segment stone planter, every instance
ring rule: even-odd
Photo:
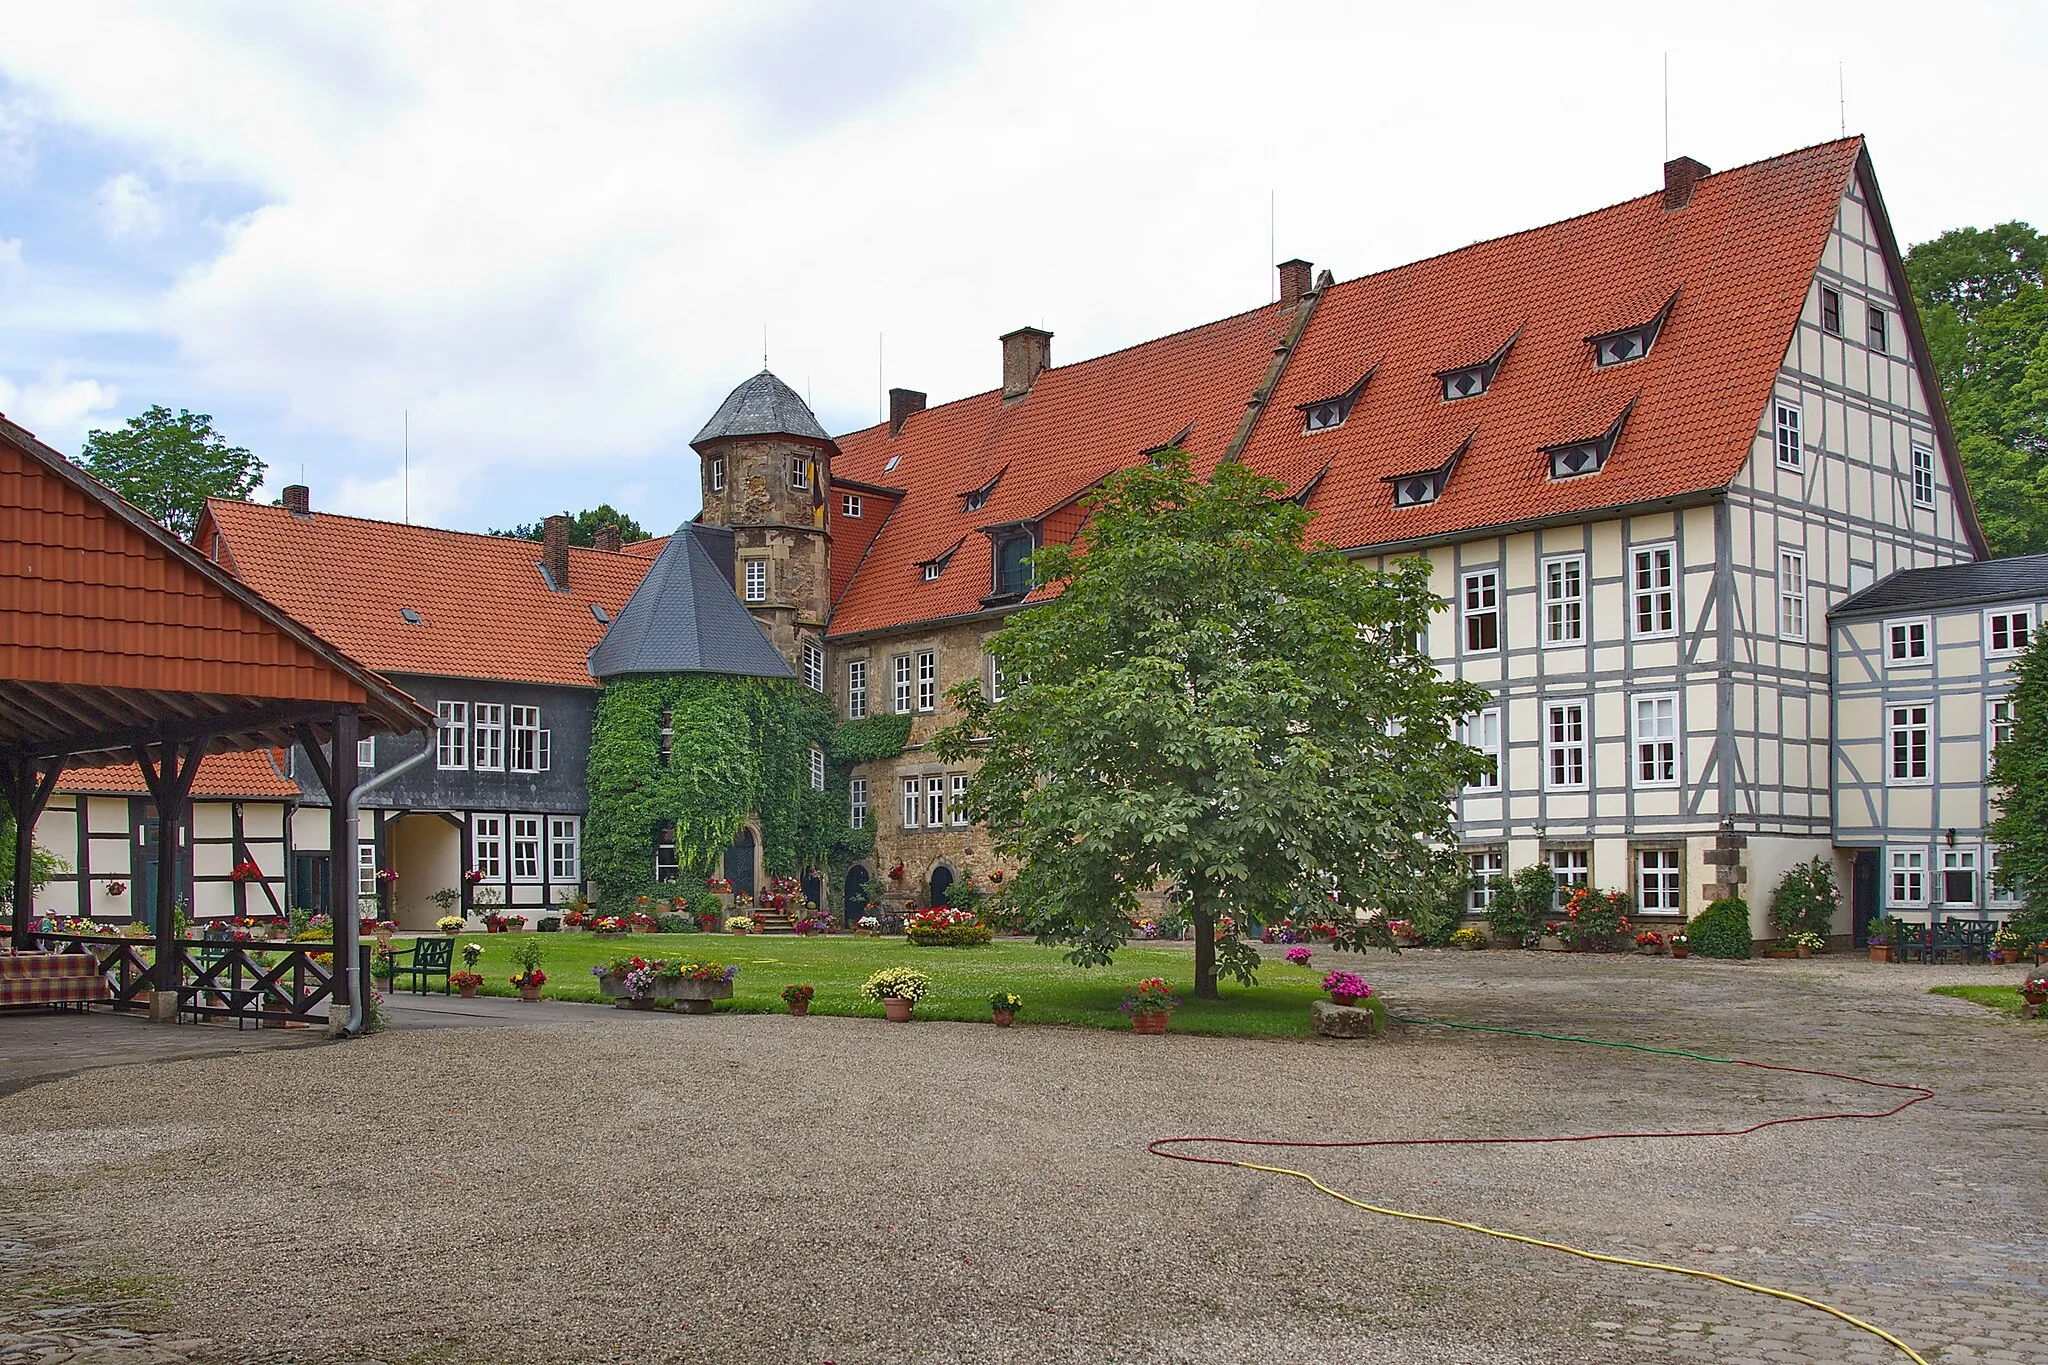
[[[1170,1014],[1165,1011],[1150,1011],[1132,1015],[1132,1031],[1138,1034],[1163,1035],[1169,1031]]]
[[[883,1001],[886,1019],[891,1022],[906,1022],[911,1021],[915,1005],[914,1001],[897,997],[886,997]]]
[[[1561,952],[1569,950],[1565,940],[1559,936],[1546,934],[1540,936],[1539,948],[1543,951],[1554,952]]]
[[[1420,945],[1420,939],[1414,934],[1395,934],[1392,939],[1395,946],[1402,948],[1412,948]]]
[[[1636,950],[1640,955],[1653,956],[1662,956],[1663,950],[1659,945],[1638,945]]]
[[[1799,955],[1797,950],[1789,949],[1769,949],[1760,951],[1759,956],[1766,959],[1775,960],[1796,960]]]
[[[622,982],[599,977],[600,994],[613,1001],[615,1008],[648,1010],[673,1008],[688,1014],[710,1014],[715,1000],[732,999],[734,988],[732,982],[685,979],[651,981],[642,996],[636,998],[627,992]]]
[[[1371,1009],[1345,1005],[1330,1001],[1317,1000],[1311,1004],[1311,1028],[1318,1036],[1336,1038],[1361,1038],[1374,1036],[1383,1029],[1377,1014]]]

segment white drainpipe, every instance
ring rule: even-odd
[[[434,735],[430,728],[425,747],[418,753],[358,785],[348,799],[346,811],[346,828],[356,831],[361,798],[377,790],[428,759],[435,752]],[[345,969],[350,988],[350,1006],[344,1029],[344,1036],[353,1037],[361,1033],[365,1013],[364,986],[360,974],[360,951],[350,954]],[[352,907],[350,913],[360,915],[360,911]]]

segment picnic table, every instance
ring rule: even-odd
[[[105,1002],[109,997],[106,979],[95,956],[88,953],[8,952],[0,955],[0,1006]]]

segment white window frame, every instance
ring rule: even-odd
[[[653,863],[656,883],[674,882],[680,879],[680,866],[675,829],[672,825],[656,830]]]
[[[1911,497],[1914,505],[1923,508],[1933,508],[1936,503],[1936,493],[1934,467],[1934,455],[1931,448],[1915,445],[1910,447]]]
[[[470,819],[471,869],[481,873],[479,880],[484,883],[498,884],[504,881],[505,828],[503,816],[471,813]]]
[[[1998,880],[2001,859],[1998,845],[1986,844],[1983,887],[1986,907],[2004,907],[2018,905],[2022,898],[2009,888],[2001,889]]]
[[[1484,708],[1462,724],[1462,742],[1478,750],[1492,761],[1492,771],[1464,788],[1468,794],[1493,794],[1501,791],[1504,762],[1503,729],[1503,708],[1496,706]]]
[[[1504,634],[1500,585],[1501,571],[1496,567],[1465,572],[1461,575],[1460,592],[1462,630],[1460,639],[1463,653],[1473,655],[1500,653]],[[1490,618],[1493,640],[1489,645],[1474,645],[1475,626]]]
[[[968,774],[954,774],[949,776],[949,812],[951,824],[956,827],[968,827],[970,822],[965,800],[970,780]]]
[[[892,656],[893,690],[892,694],[893,714],[909,714],[912,709],[912,661],[909,653]]]
[[[848,719],[866,718],[868,699],[868,659],[855,659],[847,661],[847,691],[846,706]]]
[[[825,788],[826,764],[824,750],[814,745],[810,750],[809,763],[810,782],[812,790],[822,792]]]
[[[1546,849],[1546,861],[1557,881],[1553,899],[1553,911],[1562,909],[1572,890],[1590,885],[1590,847],[1579,846]]]
[[[1988,657],[2010,657],[2023,653],[2029,646],[2035,626],[2034,613],[2032,606],[1987,609],[1984,614],[1984,647]],[[2002,646],[1996,641],[2001,628],[2005,636],[2005,642]]]
[[[790,455],[789,473],[791,488],[807,492],[811,487],[811,479],[810,462],[807,456],[800,455]]]
[[[512,884],[539,884],[542,880],[542,862],[544,818],[536,815],[515,815],[510,817],[510,835],[509,844]]]
[[[849,828],[857,830],[865,828],[868,811],[868,787],[867,778],[855,777],[849,781]]]
[[[1910,701],[1886,703],[1886,786],[1918,786],[1931,784],[1934,746],[1933,725],[1934,708],[1931,702]],[[1918,773],[1914,773],[1915,759],[1913,734],[1918,732]],[[1905,738],[1904,760],[1905,774],[1901,775],[1901,736]]]
[[[768,599],[768,562],[761,558],[748,558],[741,561],[742,587],[742,601],[748,603],[765,603]]]
[[[358,898],[378,897],[380,889],[378,878],[377,849],[373,841],[363,840],[357,843],[357,862]]]
[[[802,653],[804,678],[806,685],[816,692],[823,693],[825,689],[825,657],[823,648],[815,639],[805,638]]]
[[[946,822],[947,781],[945,775],[933,775],[926,778],[926,827],[933,829],[943,828]]]
[[[1780,548],[1779,553],[1778,592],[1778,635],[1783,640],[1805,642],[1808,638],[1806,551]]]
[[[436,705],[438,722],[436,734],[436,754],[437,768],[441,770],[467,770],[469,766],[468,721],[468,703],[460,701],[439,701]]]
[[[1803,419],[1803,408],[1795,402],[1781,398],[1774,400],[1774,443],[1778,467],[1795,472],[1804,472]]]
[[[922,808],[922,780],[916,776],[902,779],[902,794],[901,827],[907,830],[920,828]]]
[[[1931,618],[1927,617],[1888,619],[1884,624],[1887,663],[1920,666],[1931,662],[1933,646]],[[1912,649],[1916,627],[1919,650],[1916,654]]]
[[[712,492],[723,492],[725,485],[725,465],[723,456],[714,456],[709,461],[709,472],[710,488]]]
[[[375,769],[375,736],[360,738],[357,743],[357,765],[359,770],[366,769]]]
[[[944,559],[923,564],[922,569],[922,579],[926,582],[938,581],[942,573],[945,565]]]
[[[917,653],[917,681],[916,708],[919,714],[933,713],[937,710],[938,686],[937,652],[933,649]]]
[[[988,666],[989,700],[993,703],[998,704],[1004,701],[1006,696],[1006,681],[1003,669],[999,662],[990,656]]]
[[[2012,697],[1990,699],[1986,706],[1986,744],[1987,778],[1991,760],[2002,743],[2011,737],[2017,724]]]
[[[1679,700],[1677,692],[1637,695],[1631,699],[1632,759],[1631,769],[1633,785],[1639,788],[1666,788],[1679,786],[1682,776],[1679,719]]]
[[[1543,562],[1544,624],[1544,642],[1546,646],[1564,646],[1581,644],[1584,640],[1586,583],[1585,558],[1581,553],[1546,558]]]
[[[1498,884],[1506,879],[1506,851],[1497,847],[1469,851],[1467,855],[1468,879],[1467,908],[1471,914],[1484,914],[1497,890]]]
[[[475,771],[499,772],[505,770],[505,709],[502,703],[473,703],[471,710],[471,733],[472,767]]]
[[[1683,910],[1683,863],[1682,850],[1673,848],[1645,848],[1636,850],[1635,862],[1637,905],[1642,914],[1680,914]]]
[[[1934,889],[1941,896],[1937,903],[1945,907],[1963,907],[1976,908],[1982,900],[1982,861],[1976,846],[1938,849],[1937,881]],[[1949,878],[1951,873],[1968,874],[1971,892],[1967,899],[1949,899]]]
[[[1549,791],[1584,791],[1588,789],[1588,776],[1590,737],[1588,719],[1590,709],[1586,701],[1549,701],[1544,707],[1544,788]]]
[[[538,707],[514,705],[509,708],[510,747],[508,758],[510,771],[534,774],[545,769],[541,740],[540,712]]]
[[[1885,904],[1889,906],[1921,907],[1927,905],[1927,850],[1923,847],[1908,848],[1888,847],[1886,861]]]
[[[1632,636],[1637,639],[1668,638],[1676,635],[1679,618],[1679,573],[1675,541],[1632,547],[1629,560],[1629,621]],[[1646,604],[1652,624],[1648,629],[1642,625]],[[1649,586],[1643,586],[1646,569],[1650,579]]]
[[[549,882],[556,884],[576,885],[581,883],[580,844],[580,816],[549,816],[547,821],[549,846]]]
[[[862,495],[848,493],[842,495],[842,516],[849,519],[862,519],[864,511]]]

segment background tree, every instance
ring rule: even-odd
[[[2013,731],[2009,738],[1995,749],[1990,780],[1998,813],[1988,833],[1999,851],[2000,885],[2026,902],[2023,919],[2039,936],[2048,937],[2048,631],[2036,632],[2029,650],[2013,665]]]
[[[91,429],[76,463],[181,538],[189,538],[207,497],[246,499],[261,482],[267,465],[245,449],[230,445],[212,428],[210,415],[154,405],[116,430]]]
[[[570,515],[569,540],[570,545],[586,548],[594,547],[597,530],[607,524],[618,524],[623,544],[651,539],[649,533],[634,519],[614,509],[606,502],[597,506]],[[544,522],[520,524],[508,530],[492,529],[492,535],[538,541],[542,539]]]
[[[1038,580],[1059,586],[1059,595],[1016,616],[987,645],[1006,682],[1005,700],[992,704],[973,681],[947,694],[966,714],[935,741],[945,758],[981,757],[967,805],[1019,870],[1002,897],[1039,912],[1041,940],[1068,942],[1077,965],[1104,965],[1125,940],[1142,891],[1172,889],[1195,926],[1195,995],[1215,997],[1220,969],[1250,983],[1258,956],[1235,930],[1300,909],[1335,921],[1344,944],[1389,941],[1381,926],[1354,923],[1353,907],[1401,915],[1432,901],[1459,871],[1450,799],[1482,769],[1478,753],[1455,740],[1454,727],[1483,697],[1472,685],[1443,680],[1417,642],[1439,600],[1420,561],[1382,574],[1305,543],[1310,517],[1276,482],[1231,462],[1204,483],[1178,449],[1110,478],[1093,502],[1084,552],[1049,545],[1034,557]]]
[[[2048,239],[2024,223],[2010,222],[1985,230],[1958,228],[1912,248],[1906,267],[1981,522],[1993,554],[2007,555],[2048,551],[2048,286]]]

